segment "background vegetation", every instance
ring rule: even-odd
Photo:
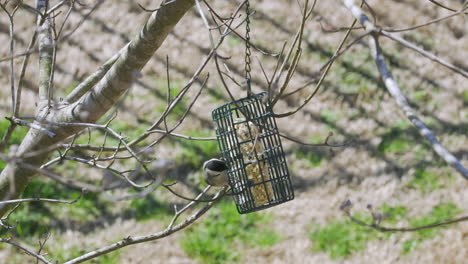
[[[367,48],[367,42],[362,41],[337,61],[320,92],[305,109],[292,117],[278,120],[279,128],[285,133],[312,143],[321,143],[330,131],[334,133],[333,142],[353,139],[353,145],[343,148],[304,147],[288,141],[284,142],[296,192],[296,199],[283,205],[250,215],[238,215],[231,199],[227,197],[191,228],[162,240],[126,248],[101,258],[93,263],[149,263],[163,261],[167,263],[335,263],[462,263],[467,260],[468,224],[464,223],[443,228],[412,233],[383,234],[351,223],[339,210],[339,206],[346,198],[354,201],[359,218],[371,220],[365,205],[371,204],[385,214],[384,224],[390,226],[415,226],[453,218],[468,213],[467,182],[436,156],[396,106],[383,86]],[[74,205],[23,204],[7,223],[14,226],[12,236],[32,247],[37,246],[39,236],[51,232],[45,250],[54,254],[51,259],[61,261],[128,236],[160,231],[171,219],[174,205],[183,202],[158,189],[147,197],[131,200],[113,201],[104,196],[88,193]],[[410,101],[446,147],[468,166],[468,93],[465,79],[383,38],[383,48],[396,77]],[[173,92],[177,91],[191,75],[209,48],[208,35],[196,10],[182,20],[136,82],[112,124],[113,129],[131,138],[145,130],[149,124],[144,120],[153,120],[164,110],[166,85],[166,54],[170,59]],[[114,0],[103,2],[86,23],[64,43],[57,55],[58,64],[56,77],[57,97],[64,97],[67,91],[114,53],[133,35],[147,14],[132,1]],[[348,27],[353,19],[341,1],[318,1],[313,20],[306,26],[302,61],[291,87],[299,87],[308,81],[316,82],[317,72],[333,53],[344,32],[326,33],[322,29]],[[219,155],[216,142],[197,142],[171,138],[159,146],[154,154],[158,160],[174,162],[175,166],[164,172],[169,181],[178,180],[184,184],[177,190],[189,196],[204,188],[200,167],[206,159]],[[252,39],[255,44],[265,50],[278,52],[285,41],[295,34],[300,13],[294,0],[270,1],[250,1],[256,12],[252,19]],[[455,18],[410,32],[401,32],[401,36],[465,69],[468,55],[465,17]],[[451,13],[424,0],[368,1],[380,26],[398,28],[422,23]],[[192,136],[214,136],[210,110],[230,100],[217,79],[213,77],[184,123],[176,132]],[[80,193],[41,177],[35,177],[22,197],[41,197],[72,200]],[[242,78],[244,42],[232,35],[227,40],[220,53],[233,56],[224,63],[238,80]],[[74,163],[65,162],[56,170],[77,179],[92,179],[105,182],[104,172]],[[23,113],[32,115],[37,97],[37,68],[32,67],[26,78]],[[21,10],[17,18],[17,51],[25,48],[34,23],[33,15]],[[5,244],[0,244],[0,258],[11,263],[34,263],[32,259]],[[311,87],[278,102],[277,113],[292,109],[311,91]],[[265,90],[265,84],[259,64],[253,64],[253,83],[255,92]],[[3,88],[0,97],[0,118],[9,114],[9,93]],[[276,64],[274,59],[255,51],[255,61],[259,60],[270,73]],[[8,19],[0,14],[0,44],[8,40]],[[211,1],[216,10],[231,10],[239,1]],[[71,25],[76,25],[89,10],[79,9],[71,14]],[[20,127],[15,130],[10,147],[19,143],[27,130]],[[183,101],[167,121],[174,123],[188,105]],[[8,63],[2,62],[0,81],[5,88],[8,81]],[[92,141],[102,142],[104,135],[93,131]],[[0,138],[9,122],[0,119]],[[0,45],[1,58],[8,54],[8,45]],[[439,1],[460,8],[459,1]],[[143,6],[152,7],[155,1],[139,1]],[[88,135],[84,134],[76,142],[88,142]],[[237,98],[245,93],[234,88]],[[353,38],[359,35],[357,31],[350,34]],[[117,189],[112,195],[121,195]]]

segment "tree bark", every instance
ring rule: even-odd
[[[194,4],[194,0],[178,0],[174,1],[163,1],[169,4],[163,4],[159,10],[151,15],[139,33],[135,36],[127,47],[123,50],[115,63],[93,89],[84,95],[76,102],[70,105],[49,108],[46,103],[39,103],[39,108],[36,112],[36,118],[56,123],[65,122],[70,123],[77,122],[94,123],[112,107],[125,91],[129,89],[134,79],[161,45],[173,28]],[[0,200],[4,200],[16,198],[22,193],[31,177],[35,175],[35,170],[21,168],[21,162],[36,166],[40,166],[48,156],[48,152],[32,157],[22,158],[23,154],[42,150],[73,135],[83,128],[70,126],[64,127],[48,125],[47,129],[57,135],[53,138],[49,137],[45,131],[41,131],[31,128],[19,147],[16,154],[18,163],[10,162],[0,174]],[[0,208],[0,217],[4,215],[8,208],[7,206]],[[44,123],[39,124],[44,127]]]

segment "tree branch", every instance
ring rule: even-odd
[[[47,106],[51,106],[50,97],[50,79],[52,75],[53,61],[53,51],[54,49],[52,39],[51,26],[50,17],[46,16],[45,18],[38,16],[37,21],[37,26],[39,46],[39,98],[42,104],[42,108],[45,105],[43,105],[47,100]],[[48,5],[48,0],[37,0],[36,5],[38,11],[42,12],[46,10]]]
[[[468,171],[455,156],[445,149],[432,132],[415,113],[408,103],[391,73],[385,61],[385,57],[381,51],[378,40],[378,36],[379,32],[360,8],[355,5],[353,0],[343,0],[346,6],[352,13],[355,18],[359,20],[360,23],[366,27],[366,30],[373,32],[373,33],[369,39],[369,44],[372,55],[386,87],[389,92],[394,98],[396,102],[406,116],[413,124],[417,128],[419,133],[428,140],[435,152],[450,165],[456,169],[464,178],[468,180]]]
[[[379,32],[380,34],[400,43],[402,45],[417,52],[427,58],[439,64],[444,66],[453,71],[462,75],[463,77],[468,78],[468,72],[452,64],[445,60],[438,57],[411,43],[400,37],[383,30]]]
[[[214,196],[213,201],[208,203],[189,217],[179,224],[175,226],[170,225],[164,230],[160,232],[153,234],[143,236],[139,236],[133,237],[129,236],[115,243],[99,249],[92,251],[81,256],[70,260],[63,264],[74,264],[83,262],[97,257],[119,249],[131,245],[151,241],[159,239],[170,235],[185,228],[193,223],[198,219],[212,207],[219,199],[225,192],[226,187]],[[188,204],[192,205],[196,203],[192,202]]]
[[[14,241],[10,238],[0,238],[0,242],[6,243],[11,245],[23,251],[27,254],[36,258],[44,263],[49,264],[53,264],[53,263],[49,261],[44,257],[33,250]]]

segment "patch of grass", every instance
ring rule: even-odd
[[[88,144],[99,146],[103,144],[105,139],[106,146],[118,146],[120,141],[109,133],[105,137],[105,130],[96,129],[91,131],[91,138],[88,133],[89,132],[84,133],[79,137],[75,140],[75,144]],[[117,133],[121,135],[124,139],[127,142],[135,138],[145,132],[148,126],[142,124],[138,125],[126,123],[125,121],[115,120],[110,123],[109,127],[113,129]],[[105,123],[104,118],[97,123]]]
[[[155,218],[160,219],[166,219],[171,216],[172,210],[165,205],[157,200],[153,195],[148,195],[147,197],[135,199],[131,201],[130,207],[133,212],[134,216],[137,220],[146,220]]]
[[[91,261],[90,263],[95,264],[112,264],[119,263],[120,255],[120,251],[116,251],[109,253],[92,260]]]
[[[402,154],[408,152],[411,148],[411,146],[413,142],[408,139],[404,136],[400,136],[396,137],[385,137],[380,144],[379,143],[378,150],[382,153],[393,153]]]
[[[392,126],[394,129],[403,130],[405,130],[411,127],[412,126],[410,122],[406,119],[399,119],[395,121]]]
[[[395,223],[407,214],[407,208],[403,206],[397,206],[393,207],[386,204],[385,204],[378,210],[383,214],[385,218],[384,221],[388,223],[393,224]]]
[[[412,98],[415,103],[421,103],[430,101],[432,98],[430,94],[426,91],[422,90],[423,91],[417,91],[412,94]]]
[[[349,221],[335,220],[324,226],[316,226],[312,228],[312,231],[309,235],[309,239],[314,242],[313,245],[312,250],[326,252],[333,259],[345,258],[350,256],[353,254],[366,248],[366,244],[370,241],[378,239],[388,239],[391,234],[378,232],[370,228],[364,227]],[[384,221],[388,223],[395,223],[402,217],[406,215],[407,209],[403,206],[393,206],[383,205],[378,211],[382,212],[385,217]],[[364,222],[368,223],[372,222],[370,216],[366,217],[357,215],[356,217]]]
[[[207,87],[208,94],[209,94],[212,99],[213,102],[222,102],[224,99],[225,101],[223,93],[220,90],[220,89],[211,88]]]
[[[26,134],[28,130],[26,127],[18,126],[17,126],[13,132],[6,148],[3,154],[8,154],[10,146],[15,144],[17,145],[21,143]],[[2,140],[10,124],[9,120],[4,119],[0,121],[0,140]],[[3,170],[6,165],[5,161],[0,160],[0,172]]]
[[[175,105],[171,112],[168,114],[167,119],[169,121],[174,121],[180,119],[183,115],[187,109],[188,105],[187,106],[183,99],[179,102],[179,103]],[[157,112],[162,114],[165,110],[166,108],[166,104],[161,103],[156,106],[156,110]]]
[[[375,90],[375,84],[373,84],[366,79],[360,74],[355,72],[345,72],[343,79],[342,85],[340,85],[338,89],[340,93],[347,95],[365,94]]]
[[[468,104],[468,91],[466,90],[462,93],[461,97],[462,97],[465,104]]]
[[[22,140],[25,136],[28,130],[28,128],[21,126],[17,126],[12,134],[9,144],[20,144]],[[10,123],[8,120],[0,120],[0,138],[4,138],[3,137]]]
[[[192,141],[184,139],[173,138],[173,140],[181,145],[182,149],[181,153],[177,156],[176,160],[177,164],[182,164],[191,168],[201,168],[202,164],[207,160],[214,157],[219,156],[219,151],[217,141]],[[212,133],[201,131],[193,131],[185,134],[193,137],[206,137],[213,136]]]
[[[430,170],[425,168],[417,168],[414,177],[409,181],[407,185],[409,188],[413,188],[419,190],[423,193],[428,193],[433,191],[444,187],[444,186],[445,185],[440,183],[439,175],[433,171]]]
[[[359,251],[365,249],[367,242],[378,239],[387,239],[393,234],[379,232],[348,221],[338,221],[334,220],[325,226],[315,226],[308,237],[314,242],[312,250],[325,252],[329,254],[332,259],[346,258]],[[443,203],[434,207],[432,211],[424,216],[410,220],[409,226],[416,227],[446,221],[455,217],[461,210],[452,203]],[[440,232],[440,228],[432,228],[414,232],[412,238],[402,243],[402,253],[407,254],[416,248],[426,239],[432,238]],[[390,226],[395,224],[403,218],[407,213],[407,208],[403,206],[397,206],[393,207],[384,205],[377,210],[386,217],[382,220]],[[370,217],[363,217],[358,215],[357,218],[366,223],[371,223]]]
[[[416,32],[415,30],[414,34],[409,35],[411,34],[404,35],[404,37],[403,38],[414,43],[415,42],[420,46],[421,46],[426,50],[433,50],[436,43],[435,42],[433,39],[426,37],[428,36],[420,32]]]
[[[147,128],[145,125],[136,125],[136,126],[128,124],[128,123],[120,121],[121,122],[112,122],[110,126],[112,128],[118,133],[121,133],[121,135],[131,139],[135,138],[145,132]],[[118,140],[114,139],[117,144]]]
[[[60,247],[50,249],[50,252],[54,255],[50,258],[54,261],[55,261],[59,263],[63,263],[65,261],[78,257],[83,254],[82,250],[76,246],[71,246],[73,247],[65,248],[58,248]]]
[[[333,221],[325,226],[316,226],[313,231],[309,236],[310,240],[314,241],[312,250],[317,251],[322,251],[328,253],[332,259],[345,258],[365,248],[368,241],[373,240],[377,238],[376,232],[356,224],[345,221]],[[371,219],[365,219],[368,221]]]
[[[326,109],[320,113],[320,115],[321,119],[326,122],[329,123],[334,123],[340,119],[340,114],[332,110]]]
[[[234,47],[242,45],[245,45],[243,41],[242,41],[237,37],[231,36],[233,35],[228,35],[226,39],[227,43],[230,47]]]
[[[312,167],[316,167],[320,165],[322,162],[323,158],[321,153],[301,148],[296,151],[295,152],[297,158],[299,159],[303,159],[307,160]]]
[[[28,237],[45,233],[49,226],[56,224],[64,218],[74,221],[79,222],[94,220],[96,216],[105,211],[106,204],[99,200],[97,194],[91,193],[87,193],[77,202],[73,204],[57,204],[37,202],[24,203],[9,217],[8,223],[17,227],[10,231],[19,237]],[[36,197],[67,200],[72,200],[78,197],[80,192],[65,187],[53,182],[39,180],[38,178],[34,178],[22,194],[21,198],[31,198]],[[5,235],[9,230],[1,229],[0,234]]]
[[[237,262],[242,260],[242,247],[248,246],[251,247],[268,247],[274,245],[280,240],[280,236],[276,233],[270,230],[266,230],[263,228],[271,219],[269,215],[255,213],[240,215],[231,203],[221,203],[211,210],[211,214],[198,225],[186,231],[185,237],[181,243],[183,249],[191,257],[199,259],[201,263],[218,263]]]
[[[173,121],[177,120],[184,114],[188,107],[186,103],[188,97],[190,96],[185,95],[183,99],[174,107],[167,117],[167,121]],[[183,80],[171,80],[170,86],[171,84],[170,96],[173,100],[178,93],[183,89],[184,85]],[[164,94],[165,97],[167,93],[167,81],[164,79],[156,79],[156,85]],[[166,100],[161,102],[157,103],[155,108],[157,113],[163,113],[167,106]]]
[[[74,246],[70,248],[64,248],[54,247],[48,251],[54,255],[50,258],[58,263],[62,263],[66,261],[80,256],[86,253],[83,249]],[[89,261],[90,264],[111,264],[119,262],[120,255],[120,251],[114,251],[96,258]]]
[[[415,140],[415,136],[412,131],[397,129],[399,128],[395,128],[382,135],[382,140],[378,147],[378,151],[382,153],[399,154],[403,154],[408,152],[412,152],[419,156],[424,155],[426,147],[422,144],[418,149],[416,143],[420,141]]]
[[[418,218],[413,219],[415,220],[410,221],[410,225],[415,227],[422,226],[445,221],[451,219],[460,213],[460,209],[456,205],[452,203],[443,203],[434,207],[430,213],[425,216]],[[405,241],[402,245],[402,253],[407,254],[419,246],[424,240],[432,238],[440,232],[440,228],[431,228],[422,230],[414,232],[414,236],[411,240]]]

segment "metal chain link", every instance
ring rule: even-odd
[[[251,55],[250,34],[250,5],[249,0],[246,0],[246,33],[245,38],[246,42],[245,61],[245,77],[247,92],[247,96],[251,96],[252,95],[251,88]]]

